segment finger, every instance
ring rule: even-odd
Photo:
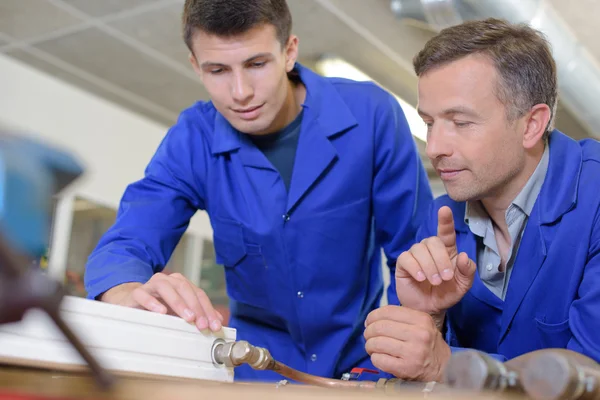
[[[209,328],[212,330],[211,322],[216,316],[211,316],[207,311],[203,302],[197,292],[202,290],[198,288],[189,281],[187,283],[190,289],[188,293],[186,289],[186,294],[190,296],[189,302],[194,302],[194,310],[197,316],[196,319],[196,326],[201,330]],[[218,329],[215,330],[220,329],[220,324]]]
[[[427,279],[421,267],[417,261],[414,257],[409,251],[404,251],[398,258],[396,264],[395,278],[400,279],[410,277],[421,283]]]
[[[187,303],[179,292],[173,286],[173,282],[167,279],[163,279],[154,283],[153,288],[160,297],[166,304],[169,307],[179,316],[188,322],[195,321],[196,315],[189,307]]]
[[[221,325],[224,320],[223,315],[215,309],[210,300],[203,290],[196,286],[184,276],[178,273],[169,275],[172,277],[185,282],[191,286],[198,301],[195,304],[199,305],[199,310],[195,310],[198,316],[197,319],[205,318],[206,322],[202,324],[204,330],[209,325],[213,331],[217,331],[221,329]],[[217,319],[219,323],[216,325],[210,323]]]
[[[410,336],[409,332],[412,328],[412,325],[391,320],[380,320],[371,324],[365,329],[364,336],[367,341],[373,338],[380,337],[385,337],[401,341],[407,340]]]
[[[366,322],[367,327],[378,321],[387,320],[394,321],[411,325],[425,326],[428,324],[434,324],[432,317],[428,314],[421,311],[414,310],[403,306],[387,305],[373,310],[368,316]]]
[[[445,246],[439,237],[432,237],[427,239],[427,247],[438,271],[443,281],[448,281],[452,279],[454,275],[454,267],[449,256]]]
[[[371,363],[377,368],[393,375],[397,378],[409,381],[432,380],[428,378],[423,379],[428,368],[432,368],[431,367],[429,362],[423,362],[418,358],[415,359],[410,353],[402,357],[395,357],[388,354],[375,353],[371,355]]]
[[[365,348],[366,352],[370,355],[377,354],[386,354],[395,357],[400,358],[404,355],[406,351],[407,343],[397,340],[393,338],[385,337],[376,337],[370,339],[366,341]]]
[[[371,361],[374,366],[378,369],[387,373],[400,377],[402,369],[404,369],[403,364],[404,366],[403,360],[389,355],[388,354],[374,353],[371,357]],[[401,376],[402,377],[406,376]]]
[[[413,256],[416,260],[420,266],[428,280],[432,285],[436,286],[442,283],[442,279],[439,272],[437,267],[425,243],[421,243],[412,247],[411,252]]]
[[[203,309],[204,314],[206,317],[211,330],[215,332],[219,331],[222,327],[222,320],[220,320],[218,314],[209,298],[203,290],[199,288],[195,287],[196,296],[199,302]]]
[[[370,312],[365,320],[364,324],[365,328],[367,327],[376,320],[377,316],[377,315],[376,311],[379,309],[375,309],[375,310]]]
[[[141,286],[132,291],[132,298],[143,308],[147,310],[162,314],[167,314],[167,308],[158,300],[145,290],[144,291],[144,286]]]
[[[365,327],[367,327],[371,324],[381,320],[395,320],[392,318],[388,318],[392,315],[397,312],[401,312],[398,310],[401,306],[389,305],[385,305],[374,310],[369,313],[365,321]]]
[[[176,282],[174,285],[179,293],[186,303],[189,308],[194,312],[195,316],[194,321],[199,330],[207,329],[210,325],[211,320],[207,314],[203,304],[197,293],[198,288],[194,285],[184,276],[180,274],[172,274],[171,276]]]
[[[457,254],[456,245],[456,234],[454,224],[452,211],[448,206],[444,206],[439,209],[438,214],[438,223],[437,236],[441,239],[445,246],[449,255],[451,259]]]
[[[216,312],[218,317],[222,324],[224,322],[224,318],[222,314],[218,311],[215,308],[215,312]]]
[[[474,276],[476,269],[476,265],[468,256],[464,251],[458,255],[456,266],[459,273],[464,277],[470,279]]]

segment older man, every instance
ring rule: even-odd
[[[502,361],[540,348],[565,348],[579,352],[600,361],[600,232],[600,143],[589,139],[578,142],[553,128],[557,96],[556,67],[548,44],[540,33],[525,25],[512,25],[500,20],[489,19],[466,23],[446,29],[429,41],[413,61],[418,78],[419,112],[428,127],[427,153],[449,193],[435,201],[428,220],[419,230],[417,243],[398,257],[395,276],[398,297],[403,307],[391,306],[372,311],[366,322],[366,348],[376,366],[398,377],[422,380],[439,380],[452,352],[462,348],[471,348],[489,353]]]

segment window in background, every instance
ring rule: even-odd
[[[213,242],[208,239],[204,239],[203,244],[201,274],[200,286],[206,293],[211,300],[215,308],[222,314],[225,319],[223,324],[227,324],[229,317],[229,300],[226,289],[224,266],[217,264]]]
[[[74,199],[73,210],[72,224],[68,249],[67,262],[64,282],[66,287],[67,293],[74,296],[85,297],[86,293],[83,282],[86,262],[89,256],[96,246],[103,234],[111,227],[115,220],[116,216],[116,210],[115,210],[78,197]]]
[[[51,200],[51,204],[49,212],[49,224],[48,229],[49,227],[48,238],[48,246],[50,246],[49,243],[51,243],[52,239],[53,226],[54,226],[57,207],[59,200],[57,196],[53,196]],[[47,272],[48,268],[48,255],[50,249],[46,248],[46,253],[39,258],[33,260],[33,267],[38,268],[42,270]]]
[[[68,243],[68,252],[66,260],[64,283],[68,294],[85,298],[86,294],[83,281],[86,263],[89,256],[96,247],[101,238],[115,222],[116,216],[116,210],[76,196],[72,208],[73,212],[70,236]],[[184,234],[174,251],[164,270],[165,274],[178,272],[187,276],[185,267],[186,257],[186,247],[189,241],[188,235]],[[194,284],[198,284],[199,278],[188,277]]]
[[[179,273],[183,275],[196,285],[198,284],[198,278],[190,275],[186,269],[186,248],[188,245],[192,245],[192,241],[189,239],[188,234],[184,234],[177,245],[163,272],[163,273],[168,274],[175,273]]]

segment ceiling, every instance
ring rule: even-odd
[[[0,0],[0,51],[68,82],[166,125],[174,123],[179,112],[200,99],[207,99],[207,94],[187,61],[188,52],[180,37],[180,18],[183,0]],[[294,31],[300,38],[300,61],[310,67],[323,55],[334,54],[351,63],[410,103],[416,104],[416,80],[411,67],[411,59],[433,33],[415,26],[398,21],[390,11],[390,0],[288,0],[294,19]],[[600,2],[592,0],[550,0],[596,58],[600,60],[600,44],[596,38],[597,29],[594,15],[600,15]],[[568,111],[561,108],[557,120],[558,127],[576,138],[589,136]]]
[[[596,60],[600,60],[600,43],[598,40],[598,27],[597,18],[600,13],[600,1],[596,0],[574,0],[570,1],[560,0],[545,0],[550,4],[567,25],[575,34],[580,41],[587,49]]]
[[[206,99],[207,95],[188,63],[188,53],[180,34],[180,18],[183,0],[1,0],[0,6],[0,51],[83,88],[166,124],[172,124],[180,111],[199,99]],[[389,2],[385,0],[345,0],[339,1],[289,0],[294,19],[294,30],[301,40],[301,61],[310,66],[324,54],[335,53],[360,67],[400,95],[414,101],[414,78],[410,70],[410,58],[404,57],[415,53],[430,34],[411,28],[405,29],[389,12]],[[403,37],[402,41],[382,42],[354,20],[361,15],[368,15],[371,24],[378,24],[384,20],[391,29],[382,33],[387,37]]]

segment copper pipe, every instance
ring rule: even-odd
[[[215,363],[229,367],[235,367],[246,364],[257,370],[270,370],[276,372],[284,377],[297,382],[320,387],[333,388],[344,388],[376,390],[391,394],[404,393],[411,391],[416,391],[424,393],[445,391],[445,386],[434,382],[425,382],[407,381],[400,379],[380,379],[376,381],[354,381],[324,378],[299,371],[288,366],[274,359],[267,349],[254,346],[246,341],[226,342],[219,338],[213,345],[212,352],[212,358]]]
[[[528,361],[522,373],[522,382],[527,394],[534,399],[540,399],[591,400],[600,399],[600,366],[592,360],[584,356],[578,357],[571,357],[567,354],[552,349],[536,355]]]
[[[350,388],[375,389],[377,384],[371,381],[348,381],[324,378],[302,372],[292,368],[282,363],[275,360],[267,349],[254,346],[246,341],[241,341],[225,343],[224,341],[217,341],[213,347],[212,353],[214,362],[230,367],[234,367],[246,364],[257,370],[271,370],[278,373],[284,377],[298,382],[321,387],[338,388]]]
[[[280,362],[275,361],[272,368],[269,368],[285,377],[298,382],[316,386],[334,388],[354,388],[375,390],[376,386],[376,382],[370,381],[348,381],[324,378],[305,373],[294,369]]]

